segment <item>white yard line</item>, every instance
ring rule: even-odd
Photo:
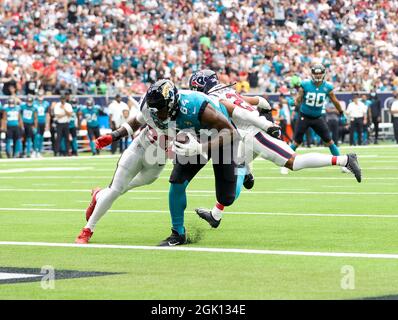
[[[226,211],[225,214],[230,215],[254,215],[277,216],[288,216],[311,217],[349,217],[362,218],[398,218],[398,214],[369,214],[337,213],[296,213],[274,212],[256,212],[234,211]],[[21,211],[24,212],[30,211],[35,212],[76,212],[83,213],[85,209],[52,208],[0,208],[0,211],[19,212]],[[114,213],[169,213],[169,210],[140,210],[116,209],[112,209],[107,212]],[[88,203],[88,201],[84,201],[84,203]],[[83,202],[82,200],[77,202]]]
[[[53,207],[57,205],[53,204],[21,204],[21,206],[26,207]],[[24,208],[24,210],[28,210],[31,208]],[[43,210],[41,209],[40,209],[38,210]]]
[[[68,179],[66,180],[77,179],[83,180],[86,179],[91,179],[87,182],[82,181],[72,182],[73,183],[92,183],[99,179],[110,179],[113,177],[111,175],[101,176],[75,176],[71,177],[70,175],[56,176],[12,176],[6,175],[8,176],[0,176],[0,179],[8,179],[27,180],[32,179],[30,180],[38,179],[42,180],[47,179]],[[294,172],[292,175],[284,176],[285,175],[275,176],[255,176],[256,180],[312,180],[352,180],[353,178],[351,175],[347,176],[342,175],[338,177],[307,176],[294,176]],[[363,177],[363,181],[374,180],[398,180],[398,177]],[[198,176],[194,179],[214,179],[214,176]],[[159,177],[159,179],[169,179],[169,175]]]
[[[310,194],[333,195],[364,195],[368,196],[373,195],[398,195],[398,192],[360,192],[326,191],[242,191],[242,193],[246,195],[269,194],[282,194],[286,195],[291,194]],[[0,192],[6,192],[4,191],[13,192],[51,192],[55,193],[76,192],[91,192],[91,189],[40,189],[18,188],[0,188]],[[168,190],[131,190],[128,192],[135,193],[168,193]],[[194,193],[207,194],[214,194],[214,191],[202,190],[187,190],[188,194]]]
[[[43,172],[64,171],[79,171],[94,170],[94,167],[45,167],[41,168],[24,168],[4,169],[0,169],[0,173],[6,174],[9,173],[16,173],[37,172]],[[45,175],[41,178],[45,179]]]
[[[85,245],[68,243],[29,242],[4,241],[0,241],[0,246],[27,246],[50,247],[77,248],[92,249],[121,249],[138,250],[161,251],[172,251],[195,252],[218,253],[254,254],[263,255],[301,256],[320,257],[356,258],[379,259],[398,259],[398,254],[366,253],[354,253],[332,252],[321,252],[299,251],[266,250],[258,249],[221,248],[193,247],[185,246],[187,247],[169,247],[147,246],[120,245],[92,244]]]

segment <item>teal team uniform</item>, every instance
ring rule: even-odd
[[[22,119],[24,126],[24,138],[25,136],[24,150],[26,150],[26,157],[30,157],[34,139],[35,133],[34,125],[35,121],[35,116],[37,112],[32,100],[32,105],[25,103],[21,105],[21,111]]]
[[[73,112],[70,121],[69,125],[69,129],[72,139],[71,145],[72,153],[73,155],[77,155],[78,151],[77,135],[78,113],[79,113],[82,106],[81,106],[77,104],[72,104],[71,102]],[[63,145],[64,147],[64,143],[63,141]]]
[[[328,98],[329,94],[333,89],[333,85],[330,83],[325,81],[318,87],[314,84],[312,80],[304,80],[301,85],[304,92],[303,101],[300,107],[300,112],[305,115],[312,118],[317,118],[321,116],[323,112],[324,107]]]
[[[194,129],[197,134],[202,129],[206,129],[200,122],[200,117],[203,110],[204,106],[208,103],[218,112],[222,114],[227,119],[231,121],[227,111],[225,107],[217,101],[210,97],[200,92],[191,91],[187,90],[179,90],[179,112],[177,116],[176,123],[177,128],[181,130],[184,129]]]
[[[296,150],[297,146],[303,142],[303,138],[308,129],[313,129],[315,133],[319,136],[324,143],[328,143],[332,140],[329,128],[323,116],[324,112],[324,107],[329,97],[330,92],[333,90],[333,85],[327,81],[323,81],[320,86],[316,86],[313,80],[305,80],[301,82],[301,87],[304,92],[302,102],[299,108],[299,116],[296,124],[294,138],[294,142],[291,146],[292,150]],[[336,156],[341,155],[334,141],[329,147],[332,154]]]
[[[85,119],[87,123],[87,127],[88,135],[90,143],[90,147],[93,154],[98,154],[98,150],[97,152],[95,145],[94,140],[100,136],[99,123],[98,118],[99,120],[99,117],[102,112],[101,107],[98,105],[93,105],[92,107],[84,106],[83,105],[80,111],[82,115],[83,119]]]
[[[186,193],[186,188],[189,183],[194,177],[206,164],[202,162],[192,163],[180,163],[177,159],[170,177],[169,204],[173,229],[180,234],[185,234],[184,221],[184,212],[187,204]],[[176,125],[177,129],[193,129],[197,134],[202,129],[210,129],[201,123],[201,116],[207,104],[211,105],[214,109],[225,117],[229,122],[231,120],[225,107],[217,101],[210,97],[200,92],[185,90],[179,90],[178,111],[176,119]],[[243,169],[244,173],[237,176],[236,172],[237,166],[232,160],[230,164],[216,164],[213,158],[213,167],[216,184],[216,196],[218,203],[224,206],[228,206],[232,204],[239,194],[247,170]],[[220,161],[222,161],[222,153],[223,147],[219,147]]]
[[[47,101],[41,101],[37,100],[33,103],[37,113],[37,117],[38,127],[35,135],[34,144],[34,148],[36,152],[41,153],[43,148],[44,134],[46,125],[47,117],[48,111],[49,113],[50,103]]]
[[[19,157],[22,149],[21,138],[21,134],[19,125],[20,113],[20,107],[15,105],[11,107],[7,105],[3,108],[3,112],[5,112],[6,116],[7,131],[6,138],[6,152],[8,157],[14,156],[15,157]]]

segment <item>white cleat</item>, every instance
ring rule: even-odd
[[[346,167],[341,167],[341,172],[344,173],[351,173],[349,169]]]
[[[281,167],[280,173],[284,175],[287,175],[289,173],[289,169],[285,167]]]

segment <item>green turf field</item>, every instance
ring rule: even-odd
[[[0,161],[0,267],[39,268],[52,265],[56,270],[114,272],[119,274],[98,277],[56,280],[54,289],[43,290],[40,282],[0,284],[0,299],[344,299],[398,295],[398,146],[388,145],[356,149],[363,172],[363,182],[359,185],[353,176],[341,173],[337,167],[302,171],[282,176],[276,166],[266,161],[254,161],[256,184],[252,191],[245,191],[224,217],[219,229],[212,229],[194,214],[193,209],[199,206],[211,207],[214,203],[214,183],[211,167],[206,167],[189,187],[186,220],[187,229],[199,242],[186,246],[187,250],[157,250],[153,246],[170,234],[170,222],[167,204],[169,165],[155,184],[129,192],[117,201],[111,211],[99,223],[94,234],[91,247],[54,247],[53,244],[73,244],[75,238],[85,224],[84,211],[90,200],[90,188],[109,185],[118,157],[54,159],[23,161]],[[342,148],[343,152],[353,151],[353,148]],[[100,245],[121,245],[111,247]]]

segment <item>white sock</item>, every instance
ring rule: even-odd
[[[307,153],[309,154],[298,155],[295,157],[293,165],[293,171],[300,170],[306,168],[316,168],[330,166],[335,165],[344,166],[347,164],[348,158],[347,156],[337,156],[327,155],[315,153]]]
[[[97,202],[94,210],[90,218],[85,227],[85,228],[89,228],[92,232],[94,230],[95,226],[97,223],[102,217],[110,208],[115,200],[120,196],[120,193],[108,187],[98,192],[96,196]]]
[[[225,207],[217,202],[213,209],[212,208],[211,213],[214,219],[217,220],[221,220],[224,208]]]

